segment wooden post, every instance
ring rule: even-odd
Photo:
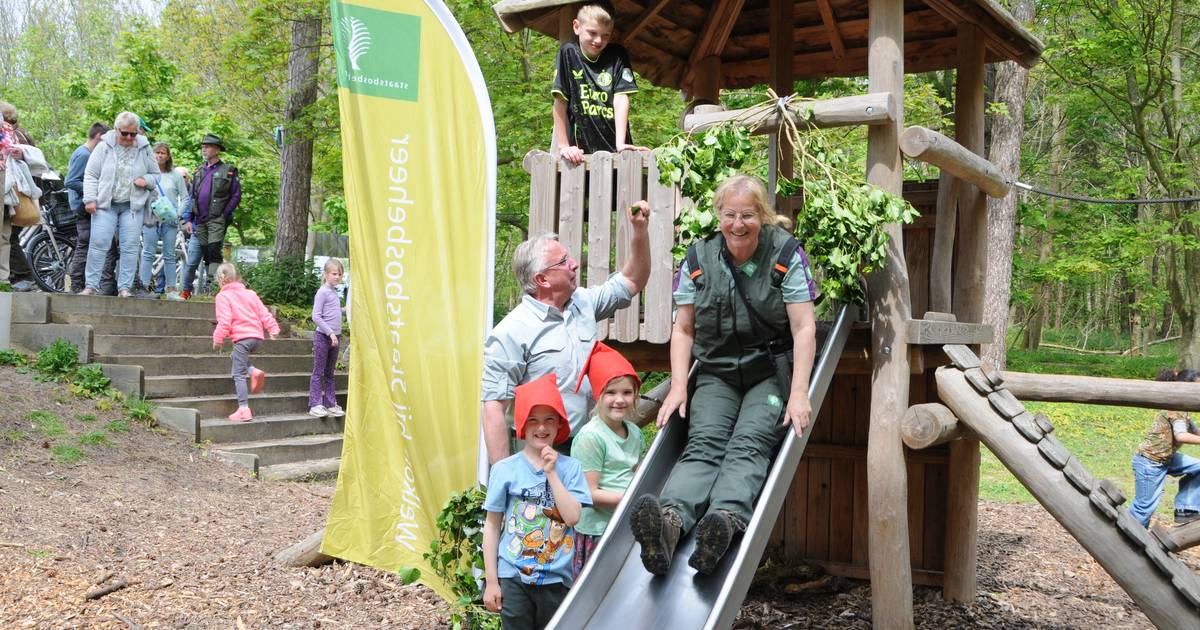
[[[717,55],[711,55],[700,60],[697,65],[689,92],[685,100],[695,103],[720,104],[720,87],[722,80],[722,67],[721,58]]]
[[[912,577],[908,520],[906,463],[900,433],[900,420],[908,405],[909,369],[906,321],[911,318],[911,305],[901,226],[891,223],[885,228],[890,238],[884,264],[867,278],[872,330],[872,386],[867,457],[869,559],[874,627],[886,630],[912,628]],[[869,92],[891,92],[897,111],[895,123],[868,127],[867,182],[897,195],[901,194],[903,171],[898,138],[903,125],[903,93],[904,61],[903,0],[869,0]]]
[[[573,5],[562,6],[558,11],[557,33],[559,44],[566,43],[578,40],[573,31],[573,21],[577,11],[577,7]],[[557,140],[552,131],[549,153],[557,159],[558,155],[558,148]],[[553,105],[553,97],[551,102]]]
[[[332,562],[334,558],[324,554],[320,550],[326,528],[322,528],[298,542],[276,553],[274,557],[275,561],[285,566],[298,567],[315,567]]]
[[[1195,521],[1183,525],[1169,528],[1157,524],[1151,528],[1151,532],[1163,545],[1169,551],[1176,553],[1200,544],[1200,521]]]
[[[959,438],[966,434],[954,415],[949,409],[939,403],[926,403],[912,406],[905,412],[901,424],[901,432],[904,443],[910,448],[919,450],[946,443]]]
[[[794,41],[793,13],[794,5],[793,0],[770,0],[769,59],[770,86],[780,98],[793,94],[794,90],[793,67]],[[773,193],[779,177],[790,178],[793,174],[793,148],[784,135],[775,134],[770,137],[769,149],[770,171],[772,175],[768,190]],[[791,199],[777,195],[775,205],[776,212],[789,218],[793,216]]]
[[[943,596],[948,601],[973,602],[976,595],[978,499],[980,457],[978,436],[971,434],[949,444],[947,510]],[[976,186],[961,180],[957,184],[958,201],[958,264],[955,271],[953,305],[958,321],[978,322],[982,320],[986,256],[986,198]],[[963,23],[958,26],[958,64],[956,81],[955,134],[957,142],[979,156],[984,154],[984,69],[985,37],[975,24]]]

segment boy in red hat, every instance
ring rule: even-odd
[[[485,574],[484,604],[490,610],[500,613],[504,630],[523,629],[540,629],[546,626],[565,597],[574,577],[572,566],[574,542],[573,527],[579,521],[582,508],[593,503],[580,464],[572,457],[559,454],[553,446],[570,438],[570,428],[562,399],[553,372],[514,389],[514,417],[517,437],[525,442],[523,450],[496,463],[491,468],[484,508],[487,512],[483,535]]]
[[[581,386],[584,377],[588,378],[596,398],[595,415],[575,436],[570,454],[581,463],[594,505],[583,509],[576,531],[574,569],[576,578],[583,570],[632,480],[642,452],[642,436],[639,428],[632,420],[641,383],[632,365],[618,351],[598,341],[583,368],[576,390]]]

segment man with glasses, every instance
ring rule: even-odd
[[[650,273],[650,257],[647,227],[650,209],[646,201],[640,201],[631,210],[632,239],[631,254],[619,273],[615,273],[598,287],[578,288],[578,263],[552,233],[529,238],[515,249],[512,264],[515,277],[524,292],[521,302],[495,327],[486,341],[482,388],[483,430],[490,465],[510,455],[511,404],[515,387],[554,372],[568,414],[572,437],[587,421],[594,399],[587,381],[575,392],[584,364],[597,339],[597,321],[610,317],[619,309],[629,305],[632,297],[644,288]],[[570,440],[555,447],[569,454]]]
[[[181,298],[190,299],[197,270],[202,258],[207,265],[209,283],[215,278],[216,267],[223,262],[223,241],[227,228],[232,222],[233,214],[240,202],[241,190],[236,168],[220,160],[220,154],[225,148],[220,137],[207,133],[201,141],[201,152],[205,162],[197,168],[192,179],[191,195],[192,201],[191,209],[183,215],[183,231],[189,237]]]

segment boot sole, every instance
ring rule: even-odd
[[[661,508],[657,500],[651,496],[643,496],[636,500],[633,510],[631,520],[631,529],[634,537],[641,547],[641,559],[645,568],[651,573],[657,575],[664,575],[669,571],[671,559],[666,552],[666,544],[663,534],[663,522]]]
[[[720,561],[728,550],[733,534],[731,527],[726,519],[716,514],[708,514],[697,525],[695,550],[689,559],[689,565],[698,572],[705,575],[711,575]]]

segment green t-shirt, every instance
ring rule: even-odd
[[[594,416],[574,438],[571,455],[580,461],[584,472],[600,472],[599,489],[611,491],[624,492],[633,480],[633,470],[640,458],[642,445],[642,436],[637,426],[628,420],[624,421],[627,436],[623,439],[615,434],[603,420]],[[613,514],[612,509],[584,507],[575,529],[580,533],[596,536],[603,534]]]

